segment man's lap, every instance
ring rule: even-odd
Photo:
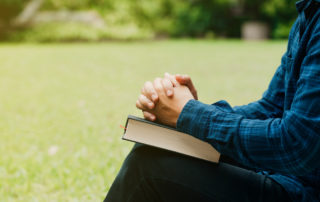
[[[267,176],[260,175],[250,170],[245,169],[223,162],[216,164],[156,148],[144,145],[136,144],[124,162],[120,171],[109,192],[105,201],[111,202],[116,201],[283,201],[287,200],[287,195],[282,187]]]

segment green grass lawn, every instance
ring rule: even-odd
[[[241,105],[260,98],[279,63],[286,46],[285,42],[198,41],[175,41],[87,44],[49,44],[43,45],[23,44],[0,44],[0,197],[0,201],[102,201],[132,144],[121,140],[122,130],[119,125],[124,124],[128,114],[141,115],[135,107],[136,99],[144,82],[162,76],[164,72],[190,74],[198,90],[200,100],[206,103],[210,103],[223,99],[228,100],[231,105]]]

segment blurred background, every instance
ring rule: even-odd
[[[0,197],[1,201],[102,201],[106,194],[132,144],[121,140],[123,132],[119,125],[124,125],[128,114],[141,116],[141,112],[135,108],[135,102],[145,81],[161,76],[166,72],[172,73],[189,74],[198,90],[200,101],[209,104],[225,98],[231,105],[241,105],[259,99],[266,88],[274,73],[286,48],[286,39],[297,15],[294,2],[289,0],[42,0],[0,0]]]
[[[275,39],[286,38],[296,15],[295,4],[289,0],[170,0],[98,0],[0,0],[0,32],[2,40],[17,41],[36,41],[41,42],[64,41],[95,41],[170,38],[188,37],[201,38],[238,38],[245,35],[246,26],[251,24],[258,33],[261,28],[267,37]]]

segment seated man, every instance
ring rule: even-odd
[[[275,201],[320,201],[320,25],[320,0],[304,0],[297,3],[299,16],[290,33],[287,51],[268,88],[261,99],[247,105],[232,108],[225,100],[209,105],[197,101],[197,94],[189,76],[172,76],[167,73],[163,79],[158,78],[152,83],[147,81],[137,102],[137,107],[143,111],[145,118],[175,127],[179,130],[209,143],[222,154],[219,164],[215,164],[155,148],[143,145],[136,144],[126,159],[105,200],[109,202],[142,201]]]

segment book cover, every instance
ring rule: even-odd
[[[140,118],[135,116],[129,115],[127,120],[125,132],[123,135],[122,139],[130,141],[144,144],[179,153],[185,155],[212,162],[219,163],[220,153],[213,148],[210,144],[185,133],[183,133],[174,128],[156,123]]]

